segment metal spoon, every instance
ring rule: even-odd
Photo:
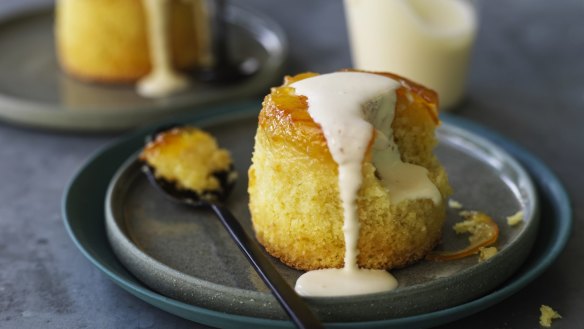
[[[231,190],[234,181],[226,178],[231,176],[229,172],[219,172],[215,174],[219,179],[223,186],[222,190],[199,195],[196,191],[180,189],[172,182],[156,177],[154,168],[144,162],[142,169],[151,183],[174,201],[195,208],[211,208],[260,277],[271,291],[295,325],[299,328],[323,328],[322,324],[303,301],[282,277],[262,251],[258,243],[246,233],[239,222],[220,201],[225,199]],[[160,131],[153,133],[155,137]]]

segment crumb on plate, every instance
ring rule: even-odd
[[[454,209],[462,209],[463,207],[463,205],[459,202],[453,199],[449,199],[448,204],[449,208]]]
[[[549,306],[545,305],[541,305],[540,310],[541,313],[539,321],[540,325],[547,328],[551,327],[552,321],[553,320],[562,318],[560,314]]]
[[[512,215],[507,217],[507,222],[509,226],[516,226],[522,222],[523,221],[524,213],[522,210],[519,211]]]
[[[491,258],[496,255],[498,251],[497,247],[483,247],[479,249],[479,262],[482,262],[487,260]]]

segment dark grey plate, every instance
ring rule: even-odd
[[[400,282],[400,287],[393,292],[352,297],[326,298],[308,298],[309,302],[323,320],[336,322],[355,321],[369,321],[410,316],[448,308],[477,298],[493,290],[514,272],[526,258],[535,238],[538,223],[536,194],[530,178],[518,163],[504,151],[481,137],[454,125],[445,124],[438,131],[440,142],[437,152],[448,172],[455,191],[454,197],[468,208],[486,212],[495,218],[501,229],[498,245],[500,251],[494,258],[479,264],[476,257],[450,262],[433,262],[423,261],[411,267],[393,272]],[[284,319],[285,315],[218,222],[209,212],[193,210],[174,204],[149,185],[136,163],[134,155],[120,168],[110,184],[106,198],[106,228],[111,245],[118,258],[136,277],[154,290],[172,298],[211,310],[262,318]],[[221,144],[231,150],[241,178],[229,202],[230,209],[252,233],[247,206],[247,179],[245,173],[249,166],[257,120],[256,116],[236,119],[224,119],[204,127],[216,136]],[[444,237],[443,247],[447,249],[456,248],[466,244],[466,237],[455,236],[450,228],[459,218],[456,211],[449,211]],[[512,228],[507,225],[505,217],[524,210],[526,220],[520,226]],[[275,265],[292,285],[301,272],[290,269],[274,260]]]
[[[80,82],[67,76],[60,71],[55,54],[53,30],[53,8],[44,6],[27,10],[0,20],[0,73],[0,119],[33,126],[64,130],[100,131],[125,129],[185,111],[194,111],[196,106],[254,95],[264,94],[275,81],[280,78],[287,50],[287,41],[281,28],[273,21],[252,11],[235,6],[228,6],[228,19],[233,35],[230,39],[233,56],[239,59],[256,58],[260,69],[254,76],[235,85],[219,86],[196,83],[186,92],[163,99],[149,99],[141,97],[135,93],[133,86],[106,86]]]

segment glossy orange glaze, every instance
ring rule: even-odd
[[[271,93],[264,99],[263,108],[259,116],[259,124],[265,134],[273,141],[286,143],[311,156],[322,159],[336,167],[328,149],[326,140],[320,126],[313,120],[308,111],[308,99],[304,96],[296,95],[294,88],[289,86],[295,82],[319,75],[315,73],[304,73],[294,76],[286,76],[283,86],[272,88]],[[399,82],[401,86],[396,91],[397,97],[396,116],[407,116],[413,121],[423,125],[431,125],[435,126],[439,124],[437,107],[438,99],[437,93],[407,79],[391,73],[368,72],[388,77]],[[408,97],[413,98],[412,103],[416,103],[416,107],[411,106]],[[371,147],[366,155],[365,161],[369,160]],[[373,143],[375,136],[373,136],[369,146]],[[363,72],[354,70],[343,70],[348,71]]]
[[[158,134],[153,141],[149,142],[145,147],[143,151],[140,155],[140,160],[146,161],[149,156],[155,156],[163,150],[169,157],[176,157],[186,149],[189,141],[187,137],[189,132],[195,129],[187,126],[181,128],[174,128],[163,133]]]
[[[399,82],[402,87],[397,89],[398,101],[399,102],[400,97],[405,97],[405,93],[408,91],[420,97],[420,100],[423,100],[426,106],[427,112],[437,126],[439,123],[438,112],[437,108],[439,103],[438,94],[433,90],[427,88],[422,85],[393,73],[385,72],[371,72],[352,69],[346,69],[342,71],[353,72],[365,72],[385,76]]]

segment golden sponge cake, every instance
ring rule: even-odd
[[[146,75],[150,70],[151,64],[147,38],[147,25],[144,8],[141,0],[58,0],[56,7],[56,31],[58,57],[61,65],[65,71],[81,79],[102,82],[133,82]],[[192,4],[184,1],[171,0],[169,36],[172,59],[175,67],[184,69],[194,67],[197,62],[197,46]]]
[[[227,193],[226,189],[230,189],[235,182],[236,174],[232,167],[232,159],[228,150],[219,147],[215,138],[208,133],[194,127],[186,126],[182,127],[175,127],[166,131],[158,133],[144,148],[139,157],[144,162],[154,169],[155,176],[170,182],[180,189],[193,191],[205,199],[212,199],[217,195],[223,195]]]
[[[317,75],[312,72],[286,78],[282,86],[275,88],[265,97],[255,138],[255,146],[249,173],[250,212],[257,238],[270,254],[292,267],[304,270],[342,267],[344,262],[343,210],[339,195],[338,165],[332,158],[322,131],[309,114],[307,97],[296,95],[291,83]],[[361,268],[386,269],[403,267],[424,257],[439,242],[446,209],[445,202],[451,190],[444,170],[432,152],[437,142],[434,132],[438,123],[436,93],[397,75],[386,73],[377,73],[398,81],[401,86],[396,90],[397,100],[393,123],[394,139],[399,149],[402,161],[424,167],[428,170],[428,176],[442,195],[442,203],[436,204],[429,199],[405,200],[393,205],[388,190],[380,183],[371,160],[371,142],[362,167],[363,180],[357,199],[360,228],[357,263]]]

